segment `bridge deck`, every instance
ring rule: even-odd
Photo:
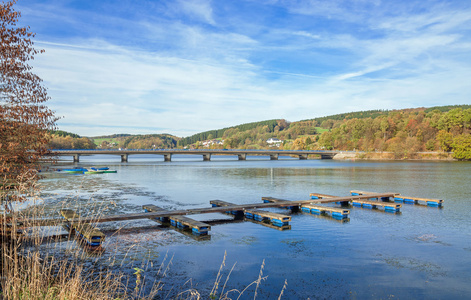
[[[227,155],[238,156],[238,160],[245,160],[247,156],[251,155],[264,156],[270,156],[270,159],[277,160],[279,156],[297,156],[301,159],[307,159],[309,155],[314,155],[319,156],[323,159],[332,159],[340,151],[316,150],[259,150],[237,149],[191,149],[187,150],[179,149],[122,149],[118,150],[108,149],[101,150],[85,149],[69,149],[65,150],[52,150],[50,155],[61,156],[73,156],[75,162],[79,162],[79,157],[82,155],[114,155],[121,156],[121,162],[128,162],[128,155],[148,154],[163,155],[166,162],[171,160],[172,155],[202,155],[204,161],[209,161],[212,155]]]

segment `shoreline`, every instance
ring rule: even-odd
[[[420,152],[407,154],[407,153],[380,152],[341,152],[333,157],[334,160],[368,160],[391,161],[404,161],[408,160],[419,161],[460,161],[452,157],[453,153],[441,152]]]

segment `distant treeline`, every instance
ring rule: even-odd
[[[311,121],[315,121],[319,124],[327,120],[345,120],[357,118],[357,119],[370,118],[374,119],[375,118],[384,115],[388,114],[388,110],[370,110],[368,111],[361,111],[355,112],[345,113],[318,118],[310,119]]]
[[[438,106],[425,109],[425,113],[427,113],[438,110],[439,111],[443,112],[447,112],[454,109],[459,108],[463,109],[463,110],[471,108],[471,105],[451,105],[449,106]]]
[[[49,131],[50,134],[53,135],[61,137],[65,137],[69,136],[73,138],[81,138],[81,136],[77,134],[64,131],[60,130],[56,130],[54,131]]]
[[[146,149],[159,148],[163,148],[167,149],[176,147],[178,142],[176,137],[166,134],[149,134],[147,135],[135,135],[126,137],[122,145],[120,142],[120,148],[137,149]]]
[[[97,136],[91,137],[94,139],[107,139],[126,137],[131,136],[131,134],[113,134],[113,135]]]
[[[184,147],[199,148],[203,147],[237,149],[261,149],[271,147],[278,147],[288,150],[309,150],[324,149],[393,152],[397,158],[413,158],[415,153],[425,151],[436,151],[453,152],[454,158],[466,160],[471,159],[471,105],[458,105],[427,108],[420,108],[397,110],[375,110],[354,112],[295,122],[289,122],[283,119],[256,122],[215,130],[211,130],[180,139],[174,136],[166,134],[138,135],[112,135],[105,138],[113,138],[113,143],[103,141],[101,147],[140,148],[167,148]],[[283,142],[270,145],[266,142],[269,138],[277,138]],[[223,144],[213,142],[203,146],[203,142],[214,139],[224,140]],[[72,139],[72,135],[66,132],[55,135],[62,138]]]
[[[56,131],[50,131],[50,140],[48,144],[48,149],[95,149],[96,147],[95,143],[90,139],[86,137],[82,137],[76,134],[64,131],[58,130]]]

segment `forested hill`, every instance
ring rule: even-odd
[[[471,105],[460,105],[458,106],[448,106],[385,111],[377,110],[354,112],[295,122],[291,123],[285,120],[272,120],[261,122],[245,124],[223,129],[204,132],[181,140],[179,146],[203,147],[222,148],[257,149],[277,146],[284,149],[313,149],[359,150],[368,152],[379,151],[395,152],[397,158],[413,157],[415,153],[425,151],[453,151],[456,158],[461,159],[471,159]],[[279,144],[267,144],[268,138],[277,138],[283,142]],[[209,143],[203,144],[202,141],[218,138],[222,143]]]
[[[456,108],[466,109],[471,108],[471,105],[454,105],[452,106],[440,106],[428,108],[414,108],[398,110],[377,110],[361,111],[345,113],[328,116],[315,118],[313,119],[309,119],[310,121],[315,120],[320,124],[326,120],[342,120],[355,119],[353,118],[359,119],[370,118],[374,119],[381,116],[387,115],[391,112],[397,111],[402,112],[410,112],[425,111],[426,114],[435,110],[438,110],[442,112],[446,112]],[[303,121],[308,121],[307,119]]]
[[[249,123],[221,129],[207,131],[184,138],[180,138],[167,134],[134,135],[118,134],[111,136],[90,138],[95,144],[90,144],[87,140],[69,133],[56,132],[54,140],[62,142],[62,147],[73,148],[88,147],[109,148],[147,149],[152,148],[216,148],[239,149],[263,149],[276,147],[281,149],[306,150],[328,149],[343,150],[356,150],[370,152],[393,152],[396,158],[413,158],[415,153],[426,151],[433,151],[454,152],[454,157],[458,159],[471,159],[471,105],[461,105],[457,106],[444,106],[428,108],[417,108],[398,110],[372,110],[346,113],[294,122],[290,122],[283,119]],[[279,140],[273,143],[271,138]]]
[[[248,131],[255,128],[267,126],[271,132],[274,131],[275,127],[279,125],[279,120],[269,120],[265,121],[248,123],[226,128],[214,130],[207,131],[193,135],[189,137],[184,138],[179,141],[179,146],[185,146],[196,143],[195,142],[208,140],[221,138],[228,135],[231,135],[231,133]]]

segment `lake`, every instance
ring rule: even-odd
[[[143,212],[142,205],[153,204],[169,210],[210,207],[209,201],[217,199],[237,204],[260,203],[263,195],[291,200],[308,200],[310,193],[317,193],[345,196],[352,190],[400,193],[404,195],[445,200],[443,209],[405,203],[398,214],[386,213],[380,210],[351,207],[349,221],[343,222],[328,217],[292,212],[291,230],[280,231],[252,222],[236,221],[224,214],[196,215],[190,217],[203,221],[211,221],[210,238],[200,240],[149,220],[103,223],[97,224],[106,234],[105,251],[100,257],[92,256],[84,259],[96,268],[110,267],[128,274],[134,273],[133,267],[142,267],[147,284],[160,280],[164,285],[161,298],[193,287],[207,297],[213,286],[226,252],[219,293],[229,274],[226,291],[232,289],[242,290],[258,279],[261,268],[264,276],[269,276],[257,287],[257,299],[277,299],[286,281],[282,299],[322,299],[326,298],[349,299],[403,299],[407,298],[448,299],[469,299],[471,294],[471,164],[462,162],[370,161],[302,160],[285,158],[271,162],[268,157],[248,157],[246,161],[238,161],[237,157],[213,156],[211,161],[202,161],[201,156],[173,156],[171,162],[164,162],[162,156],[130,156],[128,163],[120,163],[120,156],[81,156],[81,163],[61,162],[57,168],[77,166],[107,166],[119,172],[115,174],[73,175],[50,173],[42,181],[44,202],[51,215],[58,216],[57,212],[60,207],[75,208],[85,216],[95,211],[110,214]],[[252,284],[244,293],[240,299],[253,299],[256,286]],[[64,241],[55,246],[60,251],[76,241]],[[163,261],[168,268],[165,278],[159,268]],[[274,208],[269,211],[290,214],[289,210]],[[230,298],[237,298],[236,293],[230,293]]]

